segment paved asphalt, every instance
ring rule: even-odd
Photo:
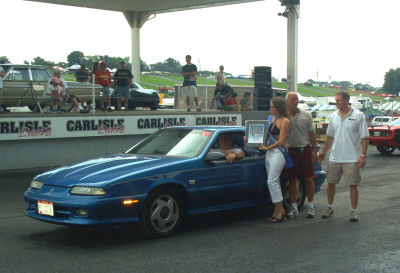
[[[266,218],[272,207],[245,209],[193,218],[189,218],[183,230],[175,236],[163,239],[146,239],[139,234],[133,226],[90,228],[75,228],[43,223],[24,216],[24,206],[23,193],[35,173],[0,174],[0,272],[259,272],[400,272],[400,179],[399,150],[390,156],[382,156],[370,145],[368,154],[367,165],[362,173],[363,179],[359,203],[360,221],[356,223],[349,223],[349,193],[343,183],[338,186],[335,201],[335,217],[325,220],[321,219],[320,214],[326,209],[325,184],[322,192],[315,196],[316,219],[307,219],[302,216],[281,224],[269,224]]]

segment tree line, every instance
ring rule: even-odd
[[[55,62],[44,59],[38,56],[34,58],[32,62],[24,61],[24,64],[60,66],[60,67],[65,68],[75,64],[84,64],[88,69],[92,69],[94,63],[104,61],[109,69],[119,68],[122,61],[125,61],[128,69],[131,69],[132,64],[129,61],[130,57],[112,57],[107,55],[103,55],[85,56],[83,52],[79,51],[72,51],[67,57],[67,62]],[[164,61],[148,65],[147,63],[140,59],[140,71],[145,72],[157,72],[155,71],[166,72],[176,74],[180,74],[182,70],[182,64],[178,61],[172,58],[168,58]],[[212,71],[203,70],[198,72],[202,76],[206,76],[216,74]],[[12,63],[6,56],[1,56],[0,60],[2,60],[6,63]]]

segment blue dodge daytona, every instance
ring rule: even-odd
[[[195,215],[271,203],[266,181],[265,158],[257,149],[244,148],[245,127],[235,126],[198,127],[194,126],[181,126],[161,129],[143,140],[124,153],[86,161],[58,168],[35,176],[25,193],[26,215],[45,222],[70,225],[116,225],[135,221],[144,234],[155,237],[163,237],[175,233],[182,225],[185,215]],[[244,149],[246,157],[228,164],[223,153],[215,152],[218,147],[217,137],[222,134],[230,134],[234,147],[240,147]],[[317,193],[325,179],[325,173],[316,162],[314,180]],[[298,182],[298,207],[302,206],[306,197],[304,181]],[[289,202],[287,182],[283,174],[281,181],[285,202]]]

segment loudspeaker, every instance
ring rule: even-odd
[[[271,72],[271,67],[263,66],[257,66],[255,67],[254,68],[254,84],[255,88],[262,88],[267,87],[271,88],[272,87]]]
[[[258,88],[256,87],[254,88],[253,101],[253,109],[256,110],[270,110],[270,101],[273,97],[273,92],[272,88],[268,87],[262,87]]]

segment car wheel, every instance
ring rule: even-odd
[[[151,110],[157,110],[157,104],[152,104],[150,107]]]
[[[389,147],[377,146],[377,150],[381,153],[385,155],[389,155],[393,153],[395,149],[396,148]]]
[[[151,193],[145,203],[140,216],[139,227],[143,233],[151,237],[165,237],[173,234],[181,227],[183,220],[183,215],[182,198],[175,190],[168,188],[159,188]]]
[[[297,196],[296,201],[298,210],[300,210],[303,206],[305,201],[306,195],[306,189],[304,181],[298,181],[298,183],[296,183],[297,192]],[[289,182],[288,182],[283,186],[282,187],[283,190],[282,190],[284,206],[286,209],[290,208],[291,204],[290,194],[289,187]]]
[[[132,101],[131,99],[128,103],[129,109],[134,110],[136,109],[136,106]]]

